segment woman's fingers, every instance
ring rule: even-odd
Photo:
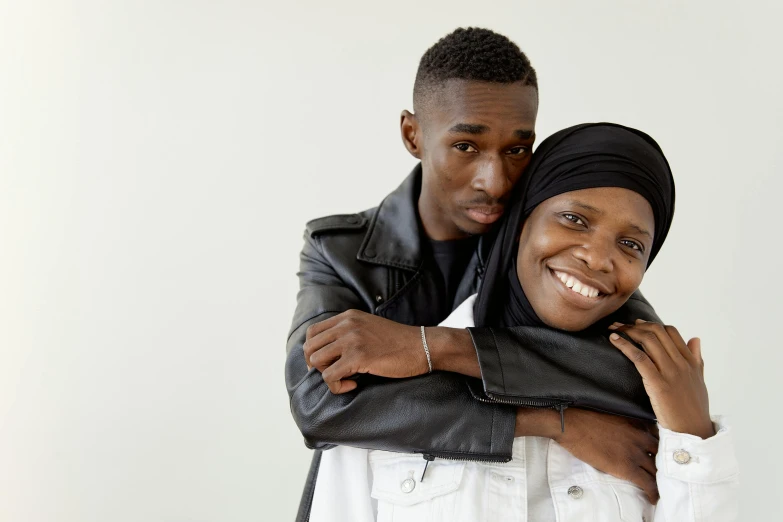
[[[665,325],[664,329],[678,349],[683,358],[692,364],[696,362],[692,352],[676,327],[668,325]]]
[[[636,367],[642,377],[648,379],[654,377],[658,372],[656,365],[648,354],[638,348],[630,342],[616,333],[612,333],[609,338],[613,345],[619,349]]]
[[[704,371],[704,361],[702,355],[700,338],[696,337],[687,342],[687,346],[693,356],[696,363],[700,369],[702,377],[703,379]]]
[[[671,361],[680,362],[684,359],[683,350],[688,350],[683,341],[682,347],[678,347],[677,344],[670,334],[670,329],[677,330],[673,328],[659,323],[647,322],[643,320],[639,319],[633,327],[647,333],[654,335],[658,342],[666,351]],[[681,340],[678,332],[677,337]]]
[[[672,357],[672,351],[677,361],[682,361],[683,359],[671,342],[667,335],[663,334],[672,346],[667,347],[660,337],[657,331],[645,324],[631,325],[620,327],[615,333],[621,332],[631,340],[641,346],[644,352],[648,355],[660,373],[667,372],[676,366],[675,361]]]

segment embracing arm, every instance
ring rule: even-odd
[[[303,351],[308,329],[311,325],[352,309],[369,311],[369,307],[338,275],[320,249],[318,239],[306,235],[299,272],[300,286],[291,332],[288,339],[285,373],[292,414],[309,447],[323,450],[337,444],[402,452],[419,452],[439,456],[462,456],[501,461],[510,458],[515,422],[514,409],[505,406],[482,403],[473,399],[461,375],[441,373],[403,380],[367,377],[356,390],[341,394],[333,394],[316,368],[308,369]]]
[[[469,328],[469,332],[448,328],[433,328],[427,330],[431,340],[435,368],[480,378],[484,389],[475,391],[490,400],[522,405],[526,400],[537,399],[551,400],[571,407],[582,407],[640,419],[653,420],[654,415],[640,378],[632,364],[614,348],[608,338],[609,332],[569,333],[542,327],[519,327],[505,328],[480,327]],[[654,322],[658,318],[649,303],[637,292],[626,305],[613,315],[612,320],[628,323],[639,317]]]
[[[332,317],[311,327],[305,347],[305,357],[313,367],[323,372],[322,376],[333,393],[355,396],[356,391],[361,396],[367,388],[361,387],[355,390],[355,374],[368,374],[390,378],[401,378],[427,373],[428,367],[419,328],[398,324],[380,317],[357,311],[353,311]],[[654,461],[651,457],[657,446],[657,439],[646,423],[623,417],[573,408],[563,412],[567,429],[561,432],[562,414],[552,409],[517,408],[514,436],[536,436],[554,439],[575,456],[595,467],[619,478],[630,480],[643,489],[652,501],[657,498]],[[469,332],[463,328],[425,328],[434,368],[472,375],[478,374],[478,363]],[[443,324],[454,326],[470,324],[472,300],[467,300]],[[465,380],[454,373],[436,372],[423,378],[408,380],[425,384],[448,375],[457,379],[458,387],[452,390],[462,398],[467,388]],[[428,397],[438,396],[437,387],[423,392]],[[487,399],[480,397],[474,403],[484,405]],[[463,416],[471,415],[473,410],[466,409]],[[428,425],[438,419],[423,423]]]

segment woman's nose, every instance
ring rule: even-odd
[[[611,254],[611,246],[606,244],[606,241],[595,241],[586,243],[576,248],[573,252],[574,257],[585,263],[590,270],[601,272],[611,272],[614,266]]]

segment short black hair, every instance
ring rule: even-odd
[[[424,106],[427,95],[437,90],[448,80],[457,79],[501,83],[513,83],[520,82],[538,89],[536,73],[528,58],[515,43],[506,37],[488,29],[468,27],[470,28],[459,28],[442,38],[424,53],[421,59],[415,80],[413,97],[414,111]]]

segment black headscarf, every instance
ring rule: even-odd
[[[587,123],[561,130],[548,138],[537,148],[521,182],[516,187],[506,216],[497,229],[487,261],[486,271],[474,308],[475,325],[480,326],[534,326],[543,324],[535,313],[519,283],[516,267],[518,241],[522,223],[537,205],[554,196],[568,192],[590,188],[607,187],[625,188],[638,193],[651,204],[655,221],[654,236],[648,266],[658,253],[669,231],[674,211],[675,189],[671,170],[661,149],[651,137],[640,131],[612,123]]]

